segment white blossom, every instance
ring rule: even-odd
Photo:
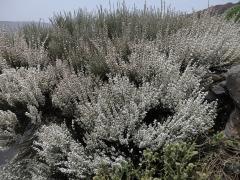
[[[18,122],[17,118],[15,114],[8,110],[9,111],[4,111],[0,110],[0,150],[15,140],[17,136],[15,132],[15,129],[18,124]]]

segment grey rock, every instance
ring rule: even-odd
[[[226,85],[226,81],[223,81],[219,83],[218,84],[213,86],[211,90],[212,90],[212,92],[216,95],[221,95],[226,93],[225,87]]]
[[[229,70],[227,78],[227,82],[226,84],[229,94],[236,104],[237,107],[240,108],[240,65],[238,65],[233,67]]]
[[[227,123],[224,131],[226,136],[228,137],[235,138],[239,138],[240,136],[240,110],[237,108],[235,108],[235,109],[231,114],[229,119]]]
[[[225,132],[226,136],[230,137],[239,138],[240,136],[240,65],[239,65],[232,67],[228,72],[226,81],[226,85],[228,92],[230,96],[233,100],[235,105],[235,108],[233,112],[232,112],[228,121],[225,128]]]
[[[4,150],[0,150],[0,167],[3,166],[13,159],[17,154],[18,152],[16,147],[14,146],[13,146],[9,147],[10,148]]]

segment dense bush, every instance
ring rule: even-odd
[[[26,40],[23,35],[20,34],[22,33],[15,33],[13,34],[7,34],[3,35],[1,43],[0,42],[1,50],[0,48],[2,58],[4,58],[8,65],[15,68],[20,67],[30,67],[43,66],[41,67],[48,65],[50,60],[48,58],[46,50],[44,49],[44,45],[45,41],[41,43],[37,41],[34,43],[38,44],[38,48],[36,47],[31,47],[27,44]]]
[[[240,48],[239,43],[240,39],[239,34],[239,25],[231,21],[227,22],[223,21],[221,17],[211,17],[205,14],[199,19],[193,19],[192,23],[189,28],[184,28],[180,30],[175,34],[170,37],[169,42],[169,49],[180,59],[178,60],[188,62],[190,61],[197,62],[200,64],[209,66],[214,67],[224,65],[238,61],[240,57],[239,50]]]
[[[15,140],[16,137],[15,130],[17,126],[17,122],[18,123],[16,115],[10,111],[0,111],[0,137],[2,137],[4,138],[0,140],[0,149],[4,148],[10,143]]]
[[[18,154],[1,167],[1,179],[99,179],[151,179],[155,178],[166,179],[187,179],[199,177],[199,164],[196,151],[201,151],[192,141],[209,132],[216,116],[216,102],[206,102],[207,93],[204,84],[212,82],[206,78],[212,67],[224,65],[239,60],[239,28],[237,24],[225,21],[223,17],[211,17],[207,14],[201,15],[189,15],[159,9],[147,8],[143,10],[128,10],[124,5],[115,10],[109,11],[100,8],[97,14],[93,14],[80,10],[73,14],[69,13],[54,15],[51,26],[45,26],[33,24],[14,34],[0,33],[0,147],[7,150],[15,147]]]
[[[237,5],[235,6],[229,10],[227,11],[226,15],[226,19],[230,20],[228,19],[234,19],[235,22],[239,22],[240,18],[240,5]]]

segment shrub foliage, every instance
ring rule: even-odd
[[[239,34],[239,28],[237,24],[226,21],[221,17],[212,17],[207,14],[199,15],[188,15],[163,8],[159,9],[149,8],[128,10],[127,6],[123,5],[109,11],[99,8],[98,13],[94,14],[80,10],[73,13],[56,14],[51,20],[51,26],[43,26],[39,24],[28,25],[15,34],[0,32],[0,148],[7,151],[13,148],[18,152],[16,156],[11,158],[7,164],[0,165],[2,179],[132,179],[181,179],[198,178],[197,144],[188,143],[211,129],[216,115],[216,102],[207,102],[205,85],[211,81],[205,78],[212,68],[238,61],[240,57]]]

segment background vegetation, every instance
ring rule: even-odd
[[[61,13],[51,17],[51,26],[36,24],[27,25],[18,32],[11,34],[1,31],[0,40],[0,149],[8,155],[10,160],[1,166],[1,179],[98,179],[102,180],[119,179],[218,179],[239,179],[239,141],[226,139],[220,131],[225,127],[215,126],[216,118],[218,114],[216,101],[207,101],[208,87],[212,83],[211,76],[217,69],[239,62],[240,56],[240,47],[239,24],[220,16],[211,16],[207,13],[186,14],[167,9],[163,6],[159,9],[146,7],[142,10],[128,9],[123,3],[115,9],[107,10],[100,8],[96,14],[79,10],[74,13]]]

